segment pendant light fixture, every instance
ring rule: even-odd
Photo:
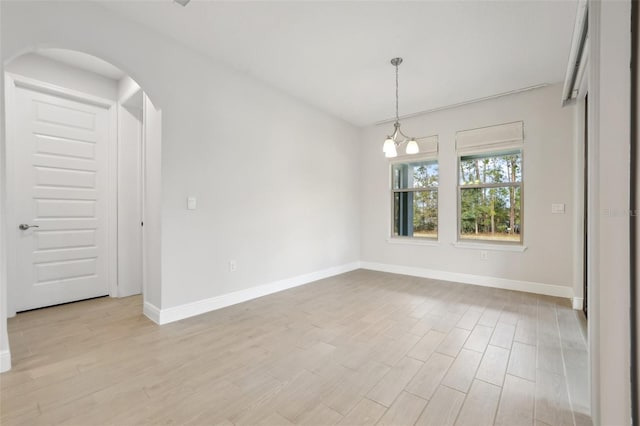
[[[385,157],[392,158],[397,156],[397,148],[406,143],[405,152],[407,154],[415,154],[419,153],[419,147],[415,138],[409,137],[402,132],[400,128],[399,114],[398,103],[399,105],[398,86],[398,67],[403,61],[402,57],[397,57],[390,60],[391,64],[395,67],[396,77],[396,102],[394,130],[391,136],[387,136],[383,146],[383,152],[385,153]]]

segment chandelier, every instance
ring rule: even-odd
[[[419,153],[419,147],[415,139],[406,135],[401,131],[398,110],[399,99],[398,94],[398,67],[403,61],[402,57],[397,57],[390,60],[391,64],[395,67],[396,77],[396,96],[395,94],[396,103],[394,129],[393,133],[389,136],[386,139],[383,146],[383,151],[386,158],[392,158],[397,156],[397,150],[401,145],[406,144],[405,151],[406,154],[415,154]]]

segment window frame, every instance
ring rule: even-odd
[[[393,159],[389,160],[389,173],[390,215],[388,223],[389,224],[388,237],[388,242],[402,242],[420,244],[439,243],[440,235],[439,225],[440,207],[439,193],[440,181],[440,164],[437,152],[425,154],[397,157]],[[394,199],[396,193],[411,192],[426,192],[435,190],[437,203],[437,214],[438,224],[435,237],[425,236],[403,236],[394,234],[395,224],[395,208]],[[432,162],[438,164],[438,186],[431,186],[418,188],[394,189],[394,185],[393,166],[399,164],[410,164],[420,162]]]
[[[525,154],[523,145],[506,147],[501,147],[497,146],[480,148],[472,150],[460,150],[456,153],[457,157],[457,237],[456,244],[508,246],[521,247],[525,248],[524,241],[525,236],[524,215],[525,196],[524,187]],[[520,189],[520,224],[519,241],[494,240],[486,239],[462,238],[462,190],[477,188],[481,189],[502,188],[507,188],[512,187]],[[519,151],[520,157],[521,178],[520,182],[508,182],[480,184],[461,185],[461,162],[463,157],[474,156],[497,156],[508,151]]]

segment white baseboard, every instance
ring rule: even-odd
[[[371,262],[361,262],[361,268],[370,270],[400,274],[419,277],[483,286],[513,290],[566,298],[570,298],[574,295],[572,287],[549,284],[492,277],[460,273],[397,265],[386,264]]]
[[[148,302],[144,303],[144,314],[154,322],[161,325],[198,315],[257,298],[333,276],[361,268],[365,269],[454,282],[526,292],[572,299],[574,309],[582,309],[582,298],[574,298],[572,287],[565,286],[476,275],[420,268],[371,262],[354,262],[351,263],[261,285],[247,289],[164,309],[160,309]]]
[[[163,309],[159,309],[151,304],[145,303],[144,310],[145,315],[155,322],[162,325],[208,312],[257,298],[281,291],[347,272],[355,270],[360,268],[360,262],[351,263],[318,271],[286,279],[280,280],[243,290],[173,307]]]
[[[143,307],[143,312],[145,316],[146,316],[154,322],[158,324],[160,324],[160,314],[161,312],[159,308],[158,308],[154,305],[150,303],[145,301]]]
[[[4,351],[0,351],[0,373],[8,371],[11,369],[11,358],[10,351],[8,350],[2,350]]]
[[[573,297],[572,300],[572,306],[574,310],[583,310],[584,302],[584,301],[583,297]]]

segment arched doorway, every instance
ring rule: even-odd
[[[8,317],[20,311],[106,295],[120,297],[144,293],[144,307],[159,305],[159,270],[161,114],[138,83],[118,68],[96,57],[77,51],[61,49],[36,49],[13,58],[4,64],[5,92],[5,124],[3,180],[7,203],[2,207],[4,255],[7,267],[7,279],[1,281]]]

